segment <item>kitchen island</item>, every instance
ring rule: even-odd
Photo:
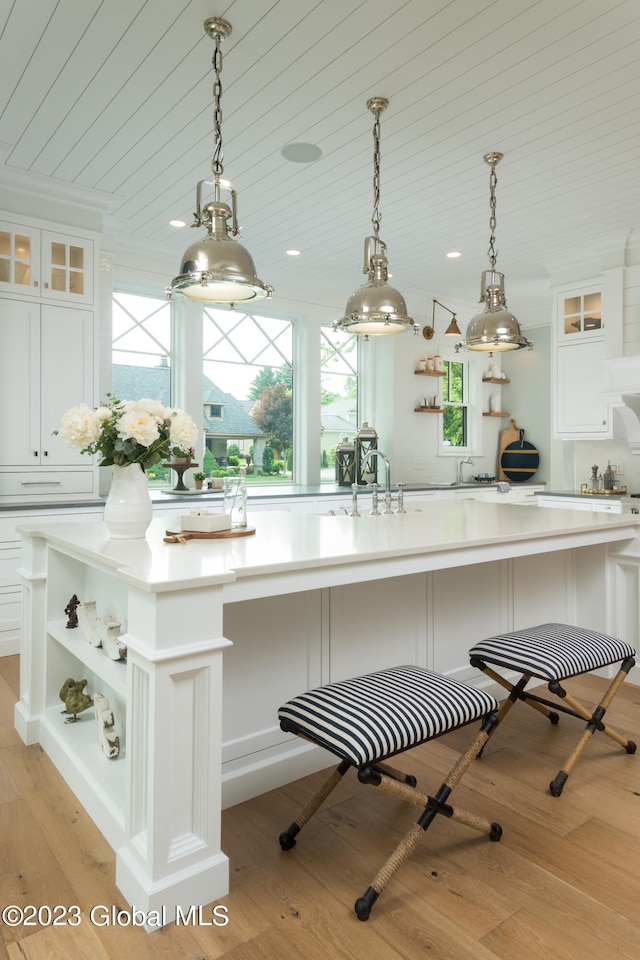
[[[248,515],[256,534],[240,538],[169,544],[162,541],[170,520],[155,520],[143,541],[111,541],[101,522],[23,526],[23,616],[20,700],[15,709],[15,725],[25,743],[40,742],[116,852],[116,883],[128,902],[172,921],[177,910],[217,899],[228,891],[228,863],[221,846],[220,813],[223,808],[327,765],[327,754],[280,732],[275,716],[280,703],[302,690],[359,673],[409,661],[477,685],[487,682],[468,665],[467,649],[482,636],[547,620],[564,620],[614,632],[635,644],[638,630],[638,518],[632,515],[589,514],[468,501],[429,502],[402,515],[354,517],[275,512]],[[88,710],[77,723],[65,723],[58,692],[67,677],[87,679],[87,691],[108,697],[121,745],[118,758],[108,759],[100,747],[96,722]],[[66,622],[65,611],[73,594],[83,603],[95,601],[98,616],[121,621],[128,657],[114,662]]]

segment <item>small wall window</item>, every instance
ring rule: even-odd
[[[210,403],[209,404],[205,404],[205,408],[208,415],[211,419],[216,419],[223,420],[223,404]]]
[[[467,361],[443,360],[444,375],[442,389],[442,404],[444,411],[442,422],[442,440],[443,450],[466,448],[468,444],[468,380],[469,374]]]

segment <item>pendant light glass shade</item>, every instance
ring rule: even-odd
[[[191,244],[182,257],[179,275],[172,280],[170,293],[179,293],[191,299],[210,304],[232,304],[271,296],[272,287],[258,278],[253,260],[248,251],[234,238],[240,234],[237,217],[237,196],[234,190],[227,187],[231,196],[231,208],[221,200],[223,165],[221,121],[222,115],[220,103],[222,90],[221,81],[222,58],[220,41],[231,34],[231,24],[219,18],[210,18],[204,24],[205,33],[215,41],[213,64],[215,76],[214,93],[214,122],[215,144],[212,162],[213,180],[201,180],[197,186],[196,210],[192,227],[206,227],[207,235]],[[213,185],[214,200],[203,206],[202,201],[203,184]]]
[[[407,314],[406,303],[402,294],[388,283],[388,266],[386,246],[379,237],[380,161],[380,114],[389,103],[385,98],[371,98],[367,103],[367,108],[375,115],[374,130],[374,204],[372,220],[374,235],[365,238],[363,274],[368,275],[368,282],[352,293],[347,303],[344,316],[333,323],[333,329],[339,329],[366,337],[401,333],[410,326],[416,334],[420,327]]]
[[[474,316],[468,325],[465,338],[455,345],[456,352],[462,347],[474,352],[503,352],[533,347],[533,343],[523,335],[519,323],[515,317],[507,308],[503,274],[496,271],[497,253],[495,249],[496,205],[495,189],[497,182],[495,167],[503,157],[502,153],[492,152],[484,156],[484,161],[491,167],[490,186],[490,227],[491,231],[489,251],[490,270],[482,272],[480,302],[484,302],[485,308]]]

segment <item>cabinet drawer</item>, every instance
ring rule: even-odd
[[[43,472],[24,471],[22,472],[6,472],[0,473],[0,496],[31,498],[48,497],[70,494],[89,494],[93,493],[94,476],[92,471],[83,471],[57,472],[51,471]]]

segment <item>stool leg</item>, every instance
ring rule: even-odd
[[[532,678],[532,674],[523,674],[515,686],[495,671],[478,657],[472,657],[470,661],[472,667],[480,670],[509,692],[509,696],[502,701],[498,713],[498,719],[501,723],[517,700],[520,700],[547,717],[552,724],[558,724],[559,716],[555,711],[551,710],[544,704],[529,698],[524,689]],[[481,756],[482,751],[477,755]]]
[[[491,840],[499,840],[502,833],[500,825],[449,805],[446,800],[483,747],[498,722],[496,715],[487,718],[465,752],[459,757],[435,796],[431,797],[421,793],[408,785],[387,777],[371,768],[366,768],[358,773],[361,781],[375,784],[384,790],[418,805],[426,805],[423,813],[403,838],[379,871],[371,885],[356,902],[354,908],[358,919],[364,921],[368,919],[373,905],[400,867],[413,853],[421,836],[428,828],[438,813],[483,832],[488,832]]]
[[[351,765],[346,759],[334,770],[288,828],[279,835],[279,842],[282,850],[291,850],[296,844],[296,837],[299,832],[317,811],[338,784]]]
[[[577,744],[564,765],[550,785],[549,789],[553,796],[560,796],[567,779],[580,756],[596,731],[602,732],[619,745],[625,749],[627,753],[632,754],[636,752],[636,744],[603,723],[602,719],[635,661],[631,659],[624,661],[596,708],[590,713],[583,705],[564,690],[558,682],[549,683],[549,688],[552,693],[566,701],[575,713],[587,721],[587,725]]]

